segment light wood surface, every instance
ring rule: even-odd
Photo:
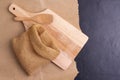
[[[60,54],[56,59],[52,61],[54,63],[60,67],[65,70],[66,69],[67,69],[72,62],[79,52],[83,47],[87,41],[88,39],[88,37],[83,33],[72,25],[66,21],[61,17],[51,10],[49,9],[47,9],[39,13],[31,13],[26,11],[22,9],[18,6],[15,4],[11,4],[10,8],[9,6],[9,11],[13,13],[15,16],[22,17],[32,17],[39,14],[44,14],[42,13],[48,14],[46,13],[53,15],[53,23],[49,25],[45,25],[44,29],[45,28],[49,33],[51,33],[52,36],[55,37],[56,41],[57,44],[58,42],[58,47],[62,50]],[[27,21],[23,21],[23,22],[25,26],[26,30],[33,24],[33,22]]]
[[[53,16],[49,14],[41,14],[31,17],[15,17],[14,19],[17,21],[33,21],[37,23],[41,24],[45,25],[43,24],[48,24],[52,23],[53,20]]]

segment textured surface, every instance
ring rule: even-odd
[[[80,8],[81,26],[82,31],[86,33],[89,37],[90,38],[88,42],[84,48],[81,52],[81,53],[76,59],[78,64],[78,68],[80,72],[80,73],[77,78],[77,80],[120,80],[120,0],[79,0]]]

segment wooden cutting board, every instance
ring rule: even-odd
[[[56,41],[58,44],[58,48],[62,50],[62,54],[61,52],[60,54],[56,59],[52,61],[54,63],[60,67],[65,70],[66,69],[67,69],[72,62],[79,52],[83,47],[87,41],[88,39],[88,37],[83,33],[79,30],[77,29],[71,24],[66,21],[61,17],[57,14],[51,10],[49,9],[47,9],[39,13],[31,13],[26,11],[15,4],[11,4],[9,8],[9,11],[13,13],[15,16],[22,17],[32,17],[39,14],[43,14],[44,13],[53,15],[53,23],[44,27],[56,40]],[[25,28],[28,29],[33,23],[28,21],[23,21]],[[67,17],[67,14],[66,15]]]

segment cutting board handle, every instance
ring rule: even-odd
[[[15,16],[24,17],[30,17],[29,13],[30,14],[31,13],[26,12],[26,11],[19,7],[15,4],[14,3],[10,5],[9,10],[9,11],[15,15]]]

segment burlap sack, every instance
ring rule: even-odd
[[[34,75],[36,72],[36,74],[41,71],[41,67],[42,69],[45,65],[46,67],[49,62],[50,64],[50,60],[48,60],[44,58],[40,57],[42,56],[37,55],[37,54],[33,48],[33,47],[29,38],[28,32],[25,32],[20,35],[14,38],[12,42],[14,53],[17,59],[20,64],[20,65],[28,75]]]
[[[63,0],[65,1],[59,0],[43,0],[45,1],[39,0],[0,0],[0,8],[1,12],[0,13],[1,17],[0,26],[0,80],[74,80],[74,78],[77,74],[78,73],[77,70],[75,61],[68,69],[70,71],[66,71],[63,73],[64,72],[53,64],[50,64],[43,69],[42,70],[40,73],[32,76],[27,76],[26,74],[21,67],[16,59],[16,58],[13,51],[11,44],[11,40],[15,37],[23,33],[24,31],[23,25],[19,22],[15,22],[13,19],[14,16],[8,11],[8,8],[10,4],[14,2],[19,5],[23,7],[26,10],[33,12],[39,12],[39,11],[44,9],[45,8],[49,8],[53,10],[55,12],[61,16],[66,20],[72,24],[77,28],[79,28],[78,23],[78,7],[77,0]],[[69,73],[72,72],[71,74]]]

